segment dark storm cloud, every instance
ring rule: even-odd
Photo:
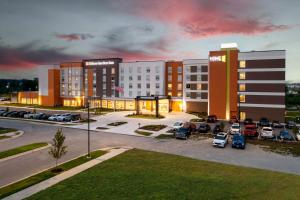
[[[65,48],[56,48],[42,47],[38,47],[38,42],[32,42],[17,47],[13,47],[5,45],[0,45],[0,70],[3,69],[5,70],[10,69],[25,68],[29,68],[37,66],[43,64],[55,63],[59,63],[63,61],[78,60],[81,58],[76,55],[71,55],[64,53]]]
[[[80,33],[73,33],[69,34],[55,34],[55,36],[56,38],[68,41],[73,41],[84,40],[93,38],[95,37],[91,34],[84,33],[86,34]]]

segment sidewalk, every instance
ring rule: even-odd
[[[132,148],[122,147],[124,148],[113,149],[109,149],[109,152],[97,158],[69,170],[49,179],[32,186],[25,189],[9,196],[3,199],[4,200],[17,200],[24,199],[31,196],[36,193],[46,189],[62,181],[82,172],[102,162],[114,157]],[[108,149],[104,149],[102,150],[106,150]]]

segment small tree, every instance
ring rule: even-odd
[[[220,124],[220,128],[222,129],[223,132],[225,126],[224,122],[221,122]]]
[[[57,167],[58,161],[67,151],[66,150],[67,146],[64,145],[65,137],[62,132],[62,129],[58,129],[52,141],[53,141],[52,146],[49,151],[49,154],[56,160],[56,164],[55,168],[57,171]]]

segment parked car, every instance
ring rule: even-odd
[[[236,116],[231,116],[230,122],[231,124],[235,123],[239,123],[238,117]]]
[[[182,127],[187,128],[188,128],[190,132],[195,132],[196,130],[196,125],[194,123],[186,122],[185,122]]]
[[[2,109],[0,111],[0,117],[2,113],[6,112],[7,111]]]
[[[232,134],[239,133],[240,131],[240,124],[239,123],[236,123],[232,124],[232,125],[229,130],[229,133]]]
[[[30,114],[25,114],[24,117],[26,119],[33,119],[35,114],[36,113],[28,113]]]
[[[18,111],[17,113],[17,117],[20,118],[24,118],[25,113],[26,114],[29,114],[31,112],[25,111]]]
[[[61,115],[59,114],[55,114],[51,116],[47,119],[49,120],[52,121],[57,121],[59,116]]]
[[[294,129],[292,128],[296,127],[296,123],[293,121],[288,121],[286,124],[286,128],[290,129]]]
[[[267,127],[270,126],[270,121],[266,118],[264,117],[260,119],[259,124],[259,125],[263,127]]]
[[[5,112],[2,112],[1,111],[0,116],[4,116],[8,113],[10,112],[8,111],[3,111]]]
[[[58,117],[57,120],[57,121],[61,122],[66,121],[67,117],[68,117],[72,114],[68,113],[67,114],[63,114]]]
[[[44,113],[37,113],[33,115],[33,119],[40,119],[40,117],[44,115]]]
[[[48,120],[49,116],[50,117],[52,116],[48,114],[43,113],[45,114],[40,115],[38,119],[43,120]]]
[[[176,130],[182,127],[184,123],[185,122],[178,122],[180,121],[176,122],[173,124],[172,129]]]
[[[207,122],[210,123],[215,123],[217,120],[217,116],[215,115],[209,115],[207,118]]]
[[[245,125],[245,128],[242,132],[244,136],[257,137],[258,135],[258,133],[257,128],[255,124],[247,124],[249,125]]]
[[[276,120],[273,120],[271,126],[274,128],[282,128],[285,126],[283,124]]]
[[[14,113],[17,113],[17,111],[11,111],[9,112],[8,112],[2,116],[6,117],[12,117],[16,114]]]
[[[278,138],[283,141],[294,141],[294,139],[291,134],[290,134],[288,130],[281,130],[279,134]]]
[[[220,132],[222,133],[219,133],[214,137],[213,142],[213,146],[218,147],[222,147],[224,148],[228,142],[228,134],[224,132]]]
[[[263,127],[260,132],[260,136],[263,138],[274,138],[273,129],[270,127]]]
[[[205,123],[200,123],[200,124],[197,131],[200,133],[206,133],[210,131],[211,130],[211,126],[210,128],[209,124]]]
[[[236,148],[245,149],[246,144],[246,140],[244,135],[239,133],[237,133],[233,135],[232,140],[232,148]]]
[[[215,126],[212,132],[215,136],[216,135],[221,132],[223,132],[222,127],[221,129],[221,124],[220,126],[219,124]]]
[[[79,114],[72,114],[71,117],[71,121],[79,121],[81,119],[81,115]]]
[[[182,127],[178,129],[177,129],[175,133],[175,138],[178,139],[185,139],[185,140],[189,138],[187,137],[189,137],[191,133],[189,129],[189,128]]]
[[[253,122],[252,118],[246,118],[244,121],[244,125],[253,124]]]

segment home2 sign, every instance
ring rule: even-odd
[[[210,62],[226,62],[226,56],[224,55],[222,56],[212,56],[209,58]]]

